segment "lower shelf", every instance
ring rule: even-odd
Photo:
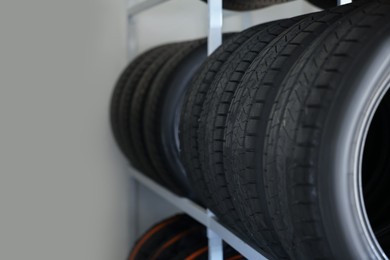
[[[179,197],[139,172],[131,168],[130,174],[134,179],[136,181],[166,200],[202,224],[207,227],[209,236],[215,239],[215,236],[223,240],[248,259],[255,259],[257,260],[268,259],[260,253],[242,240],[221,224],[218,221],[211,212],[186,198]]]

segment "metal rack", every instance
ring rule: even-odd
[[[223,259],[222,256],[222,240],[230,245],[248,259],[254,259],[259,260],[266,259],[264,256],[247,244],[220,223],[211,212],[186,198],[179,197],[160,185],[150,179],[141,173],[133,169],[129,171],[134,180],[143,185],[150,190],[174,205],[181,210],[205,226],[208,230],[210,259],[215,260]]]
[[[248,259],[262,260],[263,259],[268,259],[255,249],[243,241],[228,229],[222,225],[210,211],[202,207],[190,200],[186,198],[179,197],[136,170],[129,170],[132,181],[131,187],[134,191],[133,202],[131,206],[133,211],[137,211],[136,206],[138,202],[138,186],[142,185],[147,188],[152,192],[156,194],[204,225],[207,229],[207,233],[209,242],[209,260],[223,260],[223,240]],[[208,54],[210,55],[222,42],[222,33],[223,19],[222,0],[208,0],[209,23],[208,34]],[[157,5],[169,1],[167,0],[146,0],[139,3],[131,5],[127,8],[128,28],[129,36],[133,33],[134,24],[133,20],[134,16],[144,11]],[[134,55],[136,47],[129,40],[129,58],[131,59]],[[338,0],[339,5],[351,3],[353,0]],[[133,224],[137,226],[138,218],[133,218]]]

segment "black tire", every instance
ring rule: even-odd
[[[390,254],[389,243],[385,236],[378,237],[381,231],[381,227],[369,223],[370,217],[376,217],[375,208],[370,211],[370,205],[365,204],[368,194],[363,193],[366,187],[364,180],[378,177],[373,172],[362,172],[361,168],[368,155],[363,155],[363,148],[371,121],[381,101],[385,101],[386,120],[381,124],[388,124],[388,91],[390,87],[390,55],[389,51],[390,29],[390,1],[373,1],[366,3],[351,14],[347,14],[336,24],[328,28],[297,62],[281,86],[278,102],[274,104],[267,129],[264,176],[266,195],[275,226],[280,240],[292,259],[387,259]],[[376,188],[382,191],[377,199],[387,206],[387,214],[389,210],[389,198],[388,193],[389,177]],[[387,154],[389,154],[389,142],[375,142],[380,147],[384,145]],[[384,226],[389,225],[389,218],[385,218]],[[388,177],[387,171],[381,174]],[[370,155],[379,158],[378,154]]]
[[[159,47],[162,51],[160,52],[158,57],[154,56],[154,60],[149,65],[142,75],[134,91],[132,98],[128,103],[129,107],[127,111],[129,115],[128,119],[129,135],[135,154],[144,174],[145,174],[154,180],[170,189],[175,189],[174,185],[170,184],[172,182],[167,178],[161,178],[158,173],[158,169],[153,166],[151,158],[146,148],[146,141],[144,131],[144,121],[146,101],[147,96],[150,90],[151,85],[157,74],[171,57],[185,46],[184,42],[183,43],[169,44]]]
[[[272,5],[293,1],[294,0],[223,0],[222,4],[224,9],[239,11],[244,11],[253,10],[266,7]],[[207,2],[207,0],[203,0],[201,1]]]
[[[206,244],[201,244],[200,246],[195,242],[193,242],[186,247],[185,250],[181,250],[181,252],[175,256],[172,260],[180,260],[184,259],[193,260],[208,260],[209,258],[209,254],[206,236],[204,238]],[[244,257],[234,249],[230,246],[224,242],[223,247],[223,259],[230,260],[245,260],[246,258]]]
[[[139,238],[133,247],[129,256],[127,260],[139,260],[150,259],[163,244],[167,241],[173,238],[189,229],[196,228],[204,228],[202,225],[195,221],[187,215],[183,214],[179,214],[169,218],[162,221],[158,223],[152,227]]]
[[[118,80],[115,85],[112,96],[110,106],[110,119],[112,131],[115,139],[119,147],[123,154],[127,157],[127,153],[122,139],[121,129],[119,126],[119,120],[120,122],[119,116],[120,102],[124,88],[125,88],[129,78],[137,67],[140,62],[141,62],[150,55],[154,55],[152,54],[159,51],[155,48],[142,54],[129,64],[121,74]]]
[[[169,169],[174,173],[177,180],[184,188],[190,192],[189,197],[193,199],[197,199],[189,183],[186,171],[180,159],[180,152],[179,129],[181,109],[182,107],[185,93],[189,86],[191,80],[199,68],[207,58],[207,43],[205,42],[190,52],[182,59],[175,64],[171,65],[175,65],[176,69],[170,73],[165,81],[166,87],[166,92],[163,96],[161,111],[161,124],[157,126],[160,130],[160,134],[162,149],[165,156],[165,159],[169,165]]]
[[[240,217],[237,205],[242,203],[238,197],[228,189],[228,184],[225,174],[223,155],[223,147],[224,143],[226,119],[230,105],[236,90],[246,71],[255,59],[263,50],[267,50],[273,48],[273,42],[280,37],[284,37],[283,32],[303,18],[298,16],[298,18],[283,20],[257,27],[257,32],[245,42],[233,53],[219,71],[212,82],[206,96],[199,122],[198,137],[201,168],[209,190],[214,192],[212,197],[213,203],[212,210],[221,221],[231,228],[237,230],[245,240],[253,241],[257,242],[253,235],[253,230],[245,230],[246,215]],[[271,252],[262,241],[256,244],[264,252]],[[283,250],[280,245],[279,253],[279,257],[283,256]],[[235,186],[236,189],[241,187]]]
[[[184,98],[180,121],[179,132],[181,156],[181,160],[186,170],[189,181],[197,196],[206,207],[213,209],[215,208],[212,198],[212,194],[214,194],[214,190],[210,191],[207,186],[204,177],[203,171],[200,164],[199,158],[198,131],[200,114],[206,94],[218,71],[228,59],[241,45],[258,31],[259,27],[254,27],[234,36],[230,35],[225,35],[223,44],[211,55],[201,67],[193,78],[187,91]],[[225,42],[225,37],[232,37],[227,39]]]
[[[203,244],[197,245],[196,242],[189,246],[180,250],[180,253],[179,253],[174,257],[170,260],[184,260],[182,259],[191,260],[208,260],[208,248],[207,241],[206,237],[203,238],[206,240],[206,244]]]
[[[200,167],[198,145],[197,135],[198,123],[202,105],[209,85],[218,70],[234,50],[239,47],[241,42],[245,41],[249,37],[233,36],[225,41],[224,41],[222,46],[217,49],[206,61],[200,68],[190,83],[188,88],[186,91],[181,112],[179,129],[180,149],[180,157],[186,171],[190,183],[196,195],[200,200],[203,205],[209,206],[210,199],[211,195],[206,186],[202,171]],[[237,37],[237,43],[233,44],[236,40]],[[242,39],[239,42],[238,38]]]
[[[183,251],[185,251],[189,248],[192,248],[200,246],[202,247],[207,246],[208,240],[207,242],[206,228],[200,225],[200,226],[191,227],[179,233],[167,240],[157,249],[156,249],[154,253],[150,259],[159,260],[164,260],[173,259],[179,254]]]
[[[179,173],[180,177],[178,175],[178,169],[172,168],[165,153],[163,140],[161,135],[162,117],[163,117],[162,113],[164,106],[164,102],[169,85],[167,82],[168,78],[177,70],[181,63],[190,54],[206,42],[205,39],[187,42],[163,65],[153,80],[146,98],[143,116],[143,127],[146,147],[152,163],[160,178],[164,180],[168,185],[172,187],[171,190],[177,194],[185,197],[189,192],[181,182],[182,172]]]
[[[323,9],[328,9],[334,7],[338,5],[338,1],[336,0],[307,0],[307,1],[316,6]]]
[[[150,51],[148,51],[146,55],[141,55],[142,59],[137,59],[132,63],[136,64],[132,70],[121,92],[121,95],[119,99],[118,116],[117,116],[122,145],[125,152],[131,163],[138,169],[144,172],[151,177],[154,177],[150,171],[146,171],[147,168],[141,162],[143,158],[140,157],[138,151],[136,151],[133,143],[131,137],[132,128],[132,124],[130,115],[131,111],[132,99],[134,98],[136,89],[141,87],[139,84],[144,74],[155,61],[157,59],[161,59],[161,55],[162,57],[170,46],[161,46],[157,47]]]
[[[335,23],[347,13],[354,9],[350,6],[346,6],[336,12],[326,11],[312,14],[292,26],[279,35],[275,40],[256,57],[243,77],[239,79],[240,84],[235,83],[238,78],[226,77],[226,75],[238,74],[235,70],[227,72],[220,84],[227,86],[235,86],[237,89],[230,106],[221,113],[219,108],[215,109],[219,111],[219,115],[227,115],[225,132],[218,135],[225,134],[223,148],[223,160],[224,170],[229,191],[234,199],[233,202],[247,231],[260,247],[277,259],[287,258],[287,254],[280,243],[278,236],[273,227],[272,218],[268,212],[268,208],[263,186],[267,184],[261,182],[261,178],[263,163],[262,158],[265,133],[269,115],[280,85],[284,78],[300,56],[329,25]],[[231,92],[232,88],[226,89],[222,89],[218,96],[228,96],[227,90]],[[217,140],[218,134],[217,129],[210,128],[210,132]],[[214,121],[223,124],[224,120],[217,117]],[[209,118],[209,125],[213,124],[213,118]],[[223,103],[217,98],[217,105]]]

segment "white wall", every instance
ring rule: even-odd
[[[108,121],[108,106],[113,84],[126,63],[126,37],[125,0],[0,0],[0,259],[9,260],[31,259],[48,260],[106,260],[125,259],[132,240],[129,218],[136,214],[130,204],[132,194],[125,161],[113,142]],[[138,44],[138,52],[162,42],[206,36],[207,12],[205,4],[196,0],[173,0],[135,18],[135,32],[132,36]],[[141,232],[158,219],[176,210],[171,206],[158,202],[158,198],[141,188],[141,221],[137,227]],[[300,2],[276,8],[280,16],[289,16],[310,10]],[[226,30],[242,28],[240,17],[232,16],[226,19],[227,25]],[[255,22],[271,19],[266,11],[253,13]]]

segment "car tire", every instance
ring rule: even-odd
[[[375,218],[376,208],[370,209],[367,199],[365,178],[376,180],[378,176],[372,176],[372,171],[362,171],[362,164],[368,155],[363,153],[367,135],[372,135],[370,127],[376,111],[382,110],[380,103],[385,101],[385,110],[388,105],[389,99],[387,94],[390,87],[390,44],[390,1],[375,1],[365,2],[352,13],[347,15],[335,25],[329,27],[320,39],[316,41],[297,62],[282,85],[277,103],[273,105],[266,136],[264,177],[266,196],[279,238],[292,259],[384,259],[389,257],[390,251],[388,240],[382,228],[390,225],[387,217],[380,223],[371,222],[371,218]],[[381,190],[381,195],[376,198],[389,211],[388,189],[389,177],[375,188]],[[375,142],[380,147],[384,145],[388,155],[389,149],[388,142]],[[379,123],[388,124],[388,119]],[[387,172],[381,172],[385,177]]]

